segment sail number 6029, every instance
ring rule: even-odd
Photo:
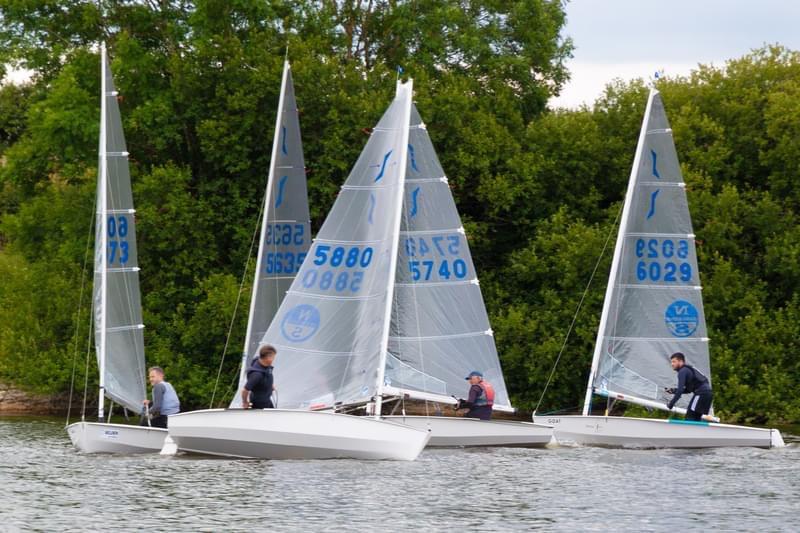
[[[676,243],[671,239],[660,240],[655,238],[647,240],[641,238],[636,240],[635,249],[636,257],[643,258],[636,264],[636,276],[639,281],[689,282],[692,278],[692,265],[687,262],[677,262],[672,260],[662,261],[666,259],[687,259],[689,254],[689,244],[687,240],[681,239]]]

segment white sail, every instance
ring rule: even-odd
[[[96,224],[93,308],[94,314],[96,350],[100,375],[100,400],[99,417],[103,418],[103,400],[106,396],[136,412],[140,411],[145,395],[145,367],[142,318],[134,211],[127,153],[115,87],[103,44],[102,49],[102,89]]]
[[[464,230],[448,183],[424,124],[414,105],[411,116],[404,196],[389,349],[385,381],[388,389],[399,389],[413,397],[432,400],[439,396],[448,401],[452,395],[463,396],[468,389],[464,378],[470,371],[480,370],[496,391],[495,406],[511,408],[493,336]]]
[[[379,122],[346,181],[276,315],[262,341],[276,346],[278,350],[274,371],[279,378],[281,407],[311,408],[327,407],[339,402],[363,401],[379,394],[382,384],[390,305],[393,291],[401,203],[406,162],[412,83],[398,84],[397,95]]]
[[[674,352],[683,352],[688,362],[710,378],[708,343],[693,230],[683,181],[670,129],[659,92],[653,89],[650,94],[623,209],[594,355],[583,415],[589,412],[592,392],[614,391],[625,396],[664,403],[663,387],[674,386],[676,379],[668,358]],[[684,407],[690,398],[684,397],[677,405]]]
[[[256,269],[239,380],[239,391],[244,385],[249,361],[254,357],[269,326],[307,254],[311,241],[306,177],[298,114],[290,66],[287,60],[284,65],[277,117],[263,214]],[[241,395],[235,393],[230,407],[241,407]]]

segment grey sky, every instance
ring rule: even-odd
[[[591,104],[609,81],[616,77],[626,79],[649,76],[662,67],[667,75],[686,74],[699,63],[723,66],[725,60],[739,57],[766,44],[778,43],[795,50],[800,50],[800,0],[572,0],[567,5],[567,24],[563,34],[572,38],[575,46],[574,56],[567,64],[573,79],[562,91],[562,96],[550,103],[556,106],[573,107],[585,102]]]

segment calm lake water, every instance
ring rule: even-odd
[[[0,418],[0,531],[34,530],[59,531],[79,530],[336,531],[454,531],[479,530],[658,531],[689,529],[800,531],[800,445],[796,442],[781,450],[723,449],[705,451],[576,449],[462,449],[426,450],[416,462],[298,461],[232,460],[188,457],[80,455],[72,449],[61,419]]]

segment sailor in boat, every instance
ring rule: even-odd
[[[713,395],[709,380],[698,370],[690,365],[686,364],[684,354],[680,352],[671,354],[670,361],[672,367],[678,374],[678,383],[676,388],[669,388],[665,390],[674,396],[666,406],[671,410],[683,393],[693,393],[693,397],[689,403],[685,417],[686,420],[699,421],[709,413]]]
[[[277,351],[272,345],[264,345],[260,347],[258,357],[253,359],[250,367],[247,372],[247,381],[241,392],[242,400],[242,406],[246,409],[251,407],[257,409],[274,408],[271,397],[275,389],[273,371],[273,364]]]
[[[495,393],[491,384],[483,379],[483,374],[478,371],[473,371],[465,378],[470,384],[469,396],[467,400],[459,399],[455,409],[470,408],[464,417],[477,418],[483,420],[490,420],[492,416],[492,409]]]
[[[152,387],[152,402],[146,399],[142,402],[145,406],[145,415],[139,425],[148,426],[163,428],[167,428],[168,415],[176,414],[180,412],[180,403],[176,392],[172,385],[164,380],[164,371],[161,367],[155,366],[148,369],[148,375],[149,381]],[[147,417],[149,414],[149,421]]]

